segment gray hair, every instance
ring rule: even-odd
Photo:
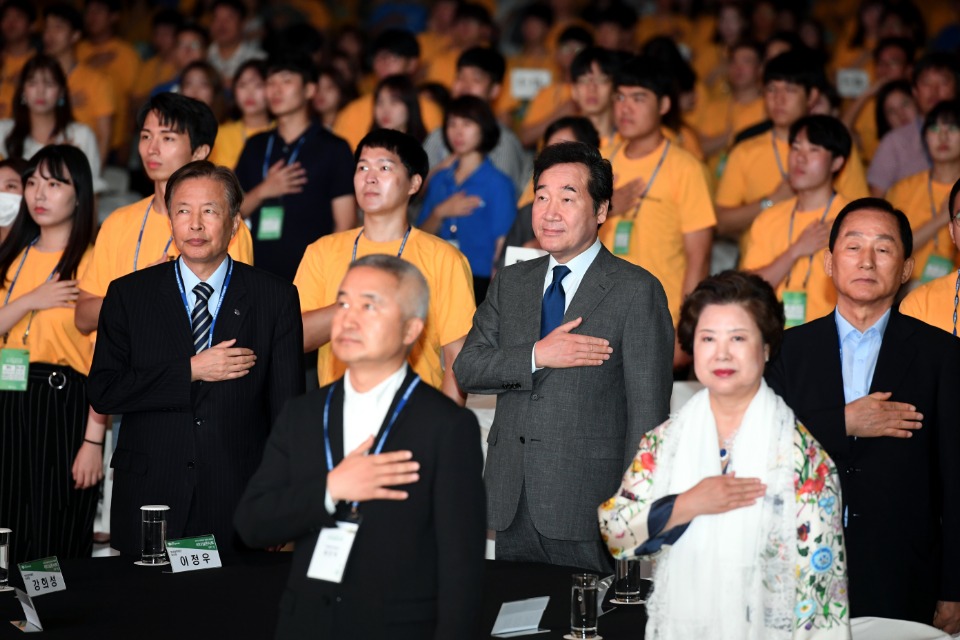
[[[401,288],[409,287],[410,293],[401,297],[400,303],[405,312],[406,320],[415,317],[426,320],[429,303],[429,287],[424,277],[417,267],[410,263],[395,256],[384,254],[373,254],[362,257],[349,265],[348,270],[359,267],[368,267],[388,273],[396,278]]]
[[[168,180],[164,197],[165,203],[169,213],[172,209],[171,205],[173,193],[180,184],[188,180],[207,178],[219,182],[225,193],[230,217],[235,218],[239,213],[243,198],[243,190],[234,172],[225,167],[216,165],[206,160],[197,160],[189,163],[177,170]]]

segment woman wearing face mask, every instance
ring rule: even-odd
[[[0,155],[9,158],[19,158],[30,160],[43,146],[51,144],[68,144],[78,148],[84,153],[93,172],[94,188],[96,192],[102,191],[106,185],[100,178],[101,162],[95,135],[89,127],[74,120],[65,76],[58,62],[50,57],[41,54],[30,59],[24,66],[14,95],[12,119],[0,120]]]
[[[10,158],[0,162],[0,245],[7,238],[11,227],[19,211],[21,203],[23,190],[21,175],[28,165],[24,160],[17,158]]]
[[[24,174],[24,199],[6,241],[0,247],[0,273],[4,274],[0,291],[0,334],[3,343],[0,358],[7,369],[13,365],[15,374],[0,381],[0,462],[4,477],[0,489],[0,522],[12,529],[11,560],[17,562],[54,555],[63,558],[90,556],[92,548],[92,528],[102,470],[104,419],[91,411],[85,396],[85,379],[92,360],[93,344],[90,338],[79,333],[74,324],[74,303],[78,295],[77,277],[89,261],[93,225],[93,197],[90,167],[83,153],[68,144],[44,147],[33,158]]]

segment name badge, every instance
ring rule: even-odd
[[[627,255],[630,251],[630,246],[634,222],[631,220],[619,220],[616,226],[614,237],[614,248],[613,253],[616,255]]]
[[[447,240],[455,249],[460,250],[460,244],[459,239],[455,238],[451,238]]]
[[[214,535],[206,535],[197,537],[166,541],[166,547],[172,571],[175,573],[221,567],[222,565]]]
[[[337,583],[341,582],[359,526],[359,522],[353,522],[339,521],[336,528],[325,528],[321,530],[307,573],[308,577],[321,580]]]
[[[868,90],[870,85],[870,78],[868,73],[862,69],[852,68],[845,68],[837,71],[837,92],[843,98],[855,98],[860,96]]]
[[[59,563],[55,556],[18,564],[18,567],[22,577],[26,591],[32,597],[65,590],[66,588]]]
[[[783,294],[783,301],[785,317],[785,328],[789,328],[801,325],[805,323],[806,319],[807,293],[803,291],[785,291]]]
[[[256,239],[260,241],[266,241],[279,240],[282,235],[284,212],[283,206],[268,206],[261,209]]]
[[[942,256],[932,253],[929,256],[924,266],[920,280],[922,284],[954,272],[954,262]]]
[[[27,389],[29,369],[29,350],[21,349],[1,349],[0,354],[0,391],[23,391]]]
[[[529,100],[535,97],[540,90],[552,82],[552,74],[550,70],[538,68],[515,68],[510,73],[510,89],[512,97],[518,100]]]

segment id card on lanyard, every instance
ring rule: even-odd
[[[631,242],[633,236],[634,224],[645,200],[652,188],[671,146],[671,142],[667,139],[664,149],[652,174],[639,197],[639,201],[633,211],[629,219],[625,218],[617,221],[614,236],[614,244],[613,251],[614,255],[629,255]]]
[[[953,260],[943,256],[939,250],[939,237],[940,231],[938,230],[933,239],[933,252],[928,256],[923,268],[920,279],[920,283],[925,283],[946,275],[953,271],[954,265]],[[937,218],[937,209],[933,194],[932,183],[932,171],[928,171],[928,195],[932,220]]]
[[[282,236],[285,211],[282,204],[268,206],[261,206],[256,236],[257,241],[272,241],[279,240]],[[277,134],[273,133],[268,140],[262,167],[262,178],[266,181],[270,166],[270,160],[274,147]],[[295,163],[302,147],[306,140],[306,133],[304,133],[294,147],[286,163],[287,167]]]
[[[807,258],[807,268],[800,290],[791,290],[792,271],[786,275],[785,290],[782,295],[785,317],[785,329],[801,325],[806,322],[807,310],[807,289],[811,275],[814,254],[809,254]],[[794,230],[795,218],[798,206],[798,201],[792,209],[788,232],[788,248],[792,243],[792,238]],[[835,191],[828,201],[819,222],[823,223],[827,218],[835,196]]]
[[[6,348],[9,332],[3,335],[3,347],[0,351],[0,391],[17,391],[22,392],[27,390],[30,364],[30,354],[29,349]],[[30,250],[39,241],[39,235],[26,248],[11,282],[4,301],[4,307],[8,304]],[[26,329],[22,339],[23,344],[26,345],[34,317],[38,311],[32,310],[30,315]],[[46,279],[50,281],[56,272],[55,268]]]
[[[359,503],[355,501],[352,505],[350,518],[338,521],[336,527],[326,527],[321,530],[307,572],[309,578],[337,583],[341,582],[355,540],[362,520],[358,511]],[[399,415],[407,403],[412,393],[421,380],[416,375],[403,394],[373,451],[373,455],[379,455]],[[333,458],[329,435],[329,411],[336,384],[335,382],[328,391],[323,414],[323,422],[325,449],[328,473],[334,470]]]

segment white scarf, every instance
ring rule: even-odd
[[[713,640],[788,640],[792,634],[796,589],[796,568],[795,492],[792,461],[796,418],[787,405],[761,381],[761,386],[746,411],[734,441],[728,470],[741,478],[759,478],[767,487],[766,496],[754,505],[720,514],[697,516],[674,545],[665,547],[657,562],[646,637],[652,640],[687,640],[704,637]],[[686,491],[705,478],[721,474],[716,424],[710,405],[708,390],[701,390],[679,411],[666,431],[652,486],[652,500]]]

